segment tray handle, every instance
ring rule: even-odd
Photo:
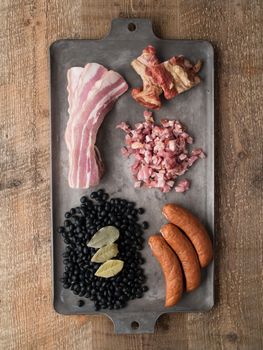
[[[147,19],[131,18],[116,18],[118,19],[113,19],[111,24],[111,28],[108,35],[104,39],[108,40],[112,39],[117,40],[115,39],[122,40],[143,40],[160,39],[155,36],[153,31],[152,24],[151,20]]]
[[[161,314],[150,312],[142,314],[138,313],[131,315],[133,314],[115,315],[117,316],[113,315],[108,316],[112,321],[114,324],[114,329],[116,334],[123,334],[154,333],[154,329],[156,321],[160,315]]]

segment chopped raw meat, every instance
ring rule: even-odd
[[[119,124],[116,128],[119,128],[126,132],[130,132],[130,127],[126,124],[128,123],[123,122]]]
[[[180,192],[182,193],[187,191],[190,187],[190,181],[186,179],[184,179],[180,181],[176,187],[175,185],[175,190],[176,192]]]
[[[136,189],[143,185],[149,188],[158,188],[163,192],[169,192],[173,187],[178,176],[182,175],[191,167],[194,162],[200,158],[204,158],[205,154],[201,148],[194,149],[190,154],[187,147],[192,139],[186,131],[184,127],[179,121],[165,120],[161,120],[161,126],[155,125],[151,112],[145,110],[144,114],[145,122],[135,124],[135,129],[131,129],[126,123],[123,122],[116,126],[126,132],[125,138],[126,146],[122,148],[122,154],[127,157],[134,156],[135,161],[131,167],[131,171],[134,179]],[[189,180],[184,179],[175,187],[176,192],[184,192],[188,190],[190,185]]]
[[[95,144],[98,130],[105,116],[113,106],[116,101],[128,88],[127,84],[123,78],[117,72],[109,71],[104,67],[96,63],[89,63],[84,68],[76,67],[71,68],[68,72],[68,84],[69,118],[65,134],[65,138],[69,154],[69,170],[68,179],[70,187],[75,188],[87,188],[98,184],[102,175],[104,169],[99,151]]]
[[[153,120],[152,113],[150,111],[146,110],[144,112],[144,117],[146,121],[147,122],[154,123],[154,118]]]
[[[200,158],[204,159],[206,156],[201,148],[197,148],[199,149],[193,149],[191,153],[192,156],[198,156]]]
[[[133,60],[131,64],[134,69],[141,78],[143,82],[143,87],[132,89],[132,97],[146,108],[155,109],[160,109],[161,105],[160,96],[164,92],[164,97],[168,100],[200,83],[200,79],[197,74],[201,67],[201,61],[198,61],[194,66],[186,59],[182,56],[175,56],[168,60],[162,63],[160,63],[156,55],[156,51],[153,46],[149,45],[143,51],[141,55],[137,59]]]

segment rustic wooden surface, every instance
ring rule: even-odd
[[[263,349],[263,343],[263,296],[262,176],[262,122],[263,56],[262,43],[263,2],[259,0],[210,1],[168,0],[128,1],[48,0],[1,0],[0,5],[0,60],[1,64],[0,77],[0,200],[1,204],[0,219],[1,238],[0,243],[1,292],[0,299],[0,349],[86,349],[91,350],[134,349]],[[204,314],[177,314],[161,316],[154,335],[142,335],[120,336],[114,335],[112,322],[104,317],[63,317],[53,312],[51,299],[49,162],[48,60],[47,50],[51,42],[59,38],[102,38],[108,31],[113,17],[145,17],[152,18],[156,35],[166,38],[208,39],[214,44],[216,51],[216,216],[217,241],[216,248],[216,305],[212,311]]]

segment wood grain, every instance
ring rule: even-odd
[[[262,177],[262,122],[263,60],[262,41],[263,2],[259,0],[210,1],[179,0],[115,1],[99,0],[2,0],[0,4],[1,43],[0,60],[1,64],[0,77],[0,200],[1,204],[0,221],[1,236],[0,247],[1,288],[0,307],[0,349],[88,349],[95,350],[128,349],[132,350],[143,349],[263,349],[263,343],[263,295]],[[51,301],[49,163],[48,61],[47,52],[50,43],[59,38],[101,38],[109,31],[111,19],[118,17],[146,17],[152,19],[156,35],[166,38],[210,39],[216,50],[216,224],[217,232],[216,257],[216,281],[217,303],[214,309],[207,313],[164,315],[158,321],[155,335],[142,335],[120,336],[114,335],[111,321],[103,317],[61,317],[53,311]]]

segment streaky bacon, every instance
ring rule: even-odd
[[[74,70],[68,73],[68,92],[74,91],[74,99],[72,93],[68,94],[69,104],[69,111],[70,115],[65,134],[65,138],[69,153],[69,170],[68,179],[70,187],[75,188],[87,188],[98,184],[103,173],[103,165],[99,150],[95,145],[98,130],[106,115],[112,108],[117,99],[127,90],[128,86],[124,79],[117,72],[109,71],[104,67],[96,63],[89,63],[83,68],[78,77],[78,81],[76,85],[77,76],[73,80]]]
[[[83,67],[71,67],[67,72],[67,79],[68,83],[67,87],[68,95],[68,101],[69,109],[68,107],[69,119],[67,125],[67,127],[72,121],[73,109],[75,104],[75,100],[76,92],[80,77],[84,69]],[[70,128],[68,127],[66,129],[65,135],[65,139],[68,149],[70,146],[70,131],[69,133]]]

